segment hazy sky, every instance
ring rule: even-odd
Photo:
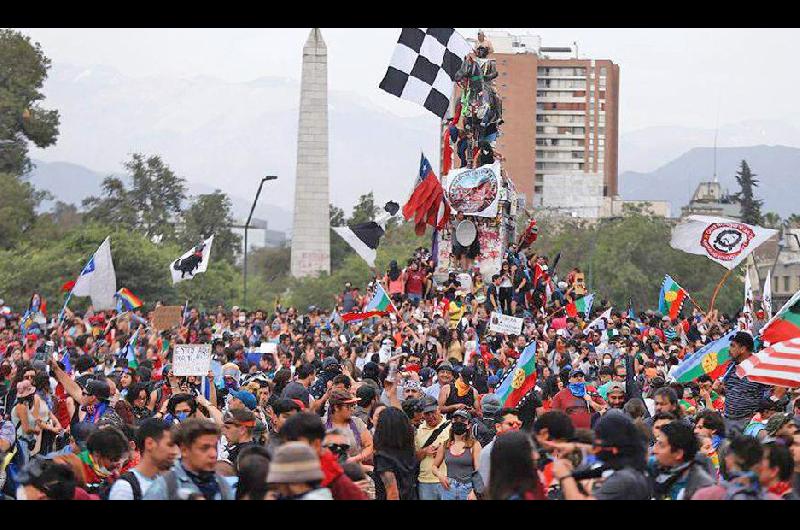
[[[581,57],[614,60],[621,68],[621,98],[620,127],[622,132],[658,125],[683,125],[706,128],[749,119],[778,119],[791,123],[800,117],[793,94],[800,81],[800,70],[794,67],[800,43],[800,31],[791,29],[652,29],[509,28],[511,32],[541,34],[545,46],[566,46],[577,40]],[[300,79],[301,49],[310,29],[21,29],[41,44],[54,63],[67,63],[82,66],[109,65],[130,76],[174,75],[181,76],[206,75],[233,81],[246,81],[267,75]],[[322,28],[329,52],[329,85],[331,89],[353,91],[400,115],[416,115],[426,112],[415,105],[390,96],[377,88],[394,48],[400,29],[360,29]],[[477,28],[458,28],[466,36],[474,36]]]

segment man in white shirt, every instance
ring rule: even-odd
[[[112,486],[109,493],[109,500],[141,500],[158,475],[169,470],[181,452],[175,442],[169,425],[160,419],[151,418],[142,422],[137,431],[136,438],[136,443],[141,455],[140,463],[134,468],[117,479]]]

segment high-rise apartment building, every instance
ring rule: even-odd
[[[603,175],[603,196],[613,196],[618,194],[618,126],[619,66],[610,61],[576,58],[575,48],[543,48],[539,36],[517,36],[502,32],[486,31],[486,35],[493,43],[498,76],[494,85],[502,100],[504,121],[496,148],[506,159],[505,166],[520,193],[524,193],[529,205],[541,204],[545,175],[564,175],[587,173]]]

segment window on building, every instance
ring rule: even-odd
[[[784,276],[783,279],[783,291],[787,293],[790,289],[790,277],[788,276]]]

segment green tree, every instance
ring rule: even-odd
[[[184,247],[188,248],[213,234],[214,238],[212,250],[215,258],[220,258],[234,265],[241,248],[241,236],[232,232],[230,227],[233,223],[232,204],[228,196],[219,190],[215,190],[214,193],[199,195],[188,209],[183,213],[184,225],[180,238]]]
[[[789,227],[792,228],[800,228],[800,215],[793,213],[788,217],[786,221]]]
[[[330,226],[334,227],[338,227],[346,225],[346,220],[345,215],[343,209],[336,206],[330,203],[329,208]]]
[[[115,177],[107,177],[102,184],[105,197],[91,197],[84,199],[83,206],[88,210],[86,214],[88,219],[102,223],[124,225],[143,232],[148,238],[159,235],[166,241],[176,241],[176,221],[182,214],[182,205],[186,198],[185,179],[176,175],[162,160],[158,155],[147,156],[137,153],[123,165],[129,174],[128,181],[132,184],[129,190],[123,181]]]
[[[49,194],[43,191],[38,191],[29,183],[11,174],[0,172],[0,248],[7,249],[12,247],[21,242],[30,233],[36,222],[36,209],[42,200],[48,198]]]
[[[740,187],[740,191],[733,196],[740,202],[741,208],[741,215],[742,221],[749,224],[756,225],[762,220],[760,208],[764,202],[755,198],[754,193],[754,188],[758,187],[758,180],[755,178],[757,174],[752,173],[750,168],[746,161],[742,159],[739,171],[736,173],[736,180]]]
[[[763,215],[760,224],[765,227],[774,229],[779,227],[782,223],[780,215],[775,212],[768,212]]]
[[[369,193],[361,195],[353,209],[350,219],[346,222],[350,226],[374,220],[376,214],[378,210],[375,205],[373,193],[371,190]]]
[[[30,38],[18,32],[6,29],[0,31],[0,172],[6,172],[16,176],[28,172],[30,168],[30,161],[28,157],[28,141],[32,142],[38,147],[43,148],[54,144],[58,138],[59,113],[55,110],[46,110],[38,103],[45,98],[41,91],[51,63],[42,50],[38,43],[31,43]]]

